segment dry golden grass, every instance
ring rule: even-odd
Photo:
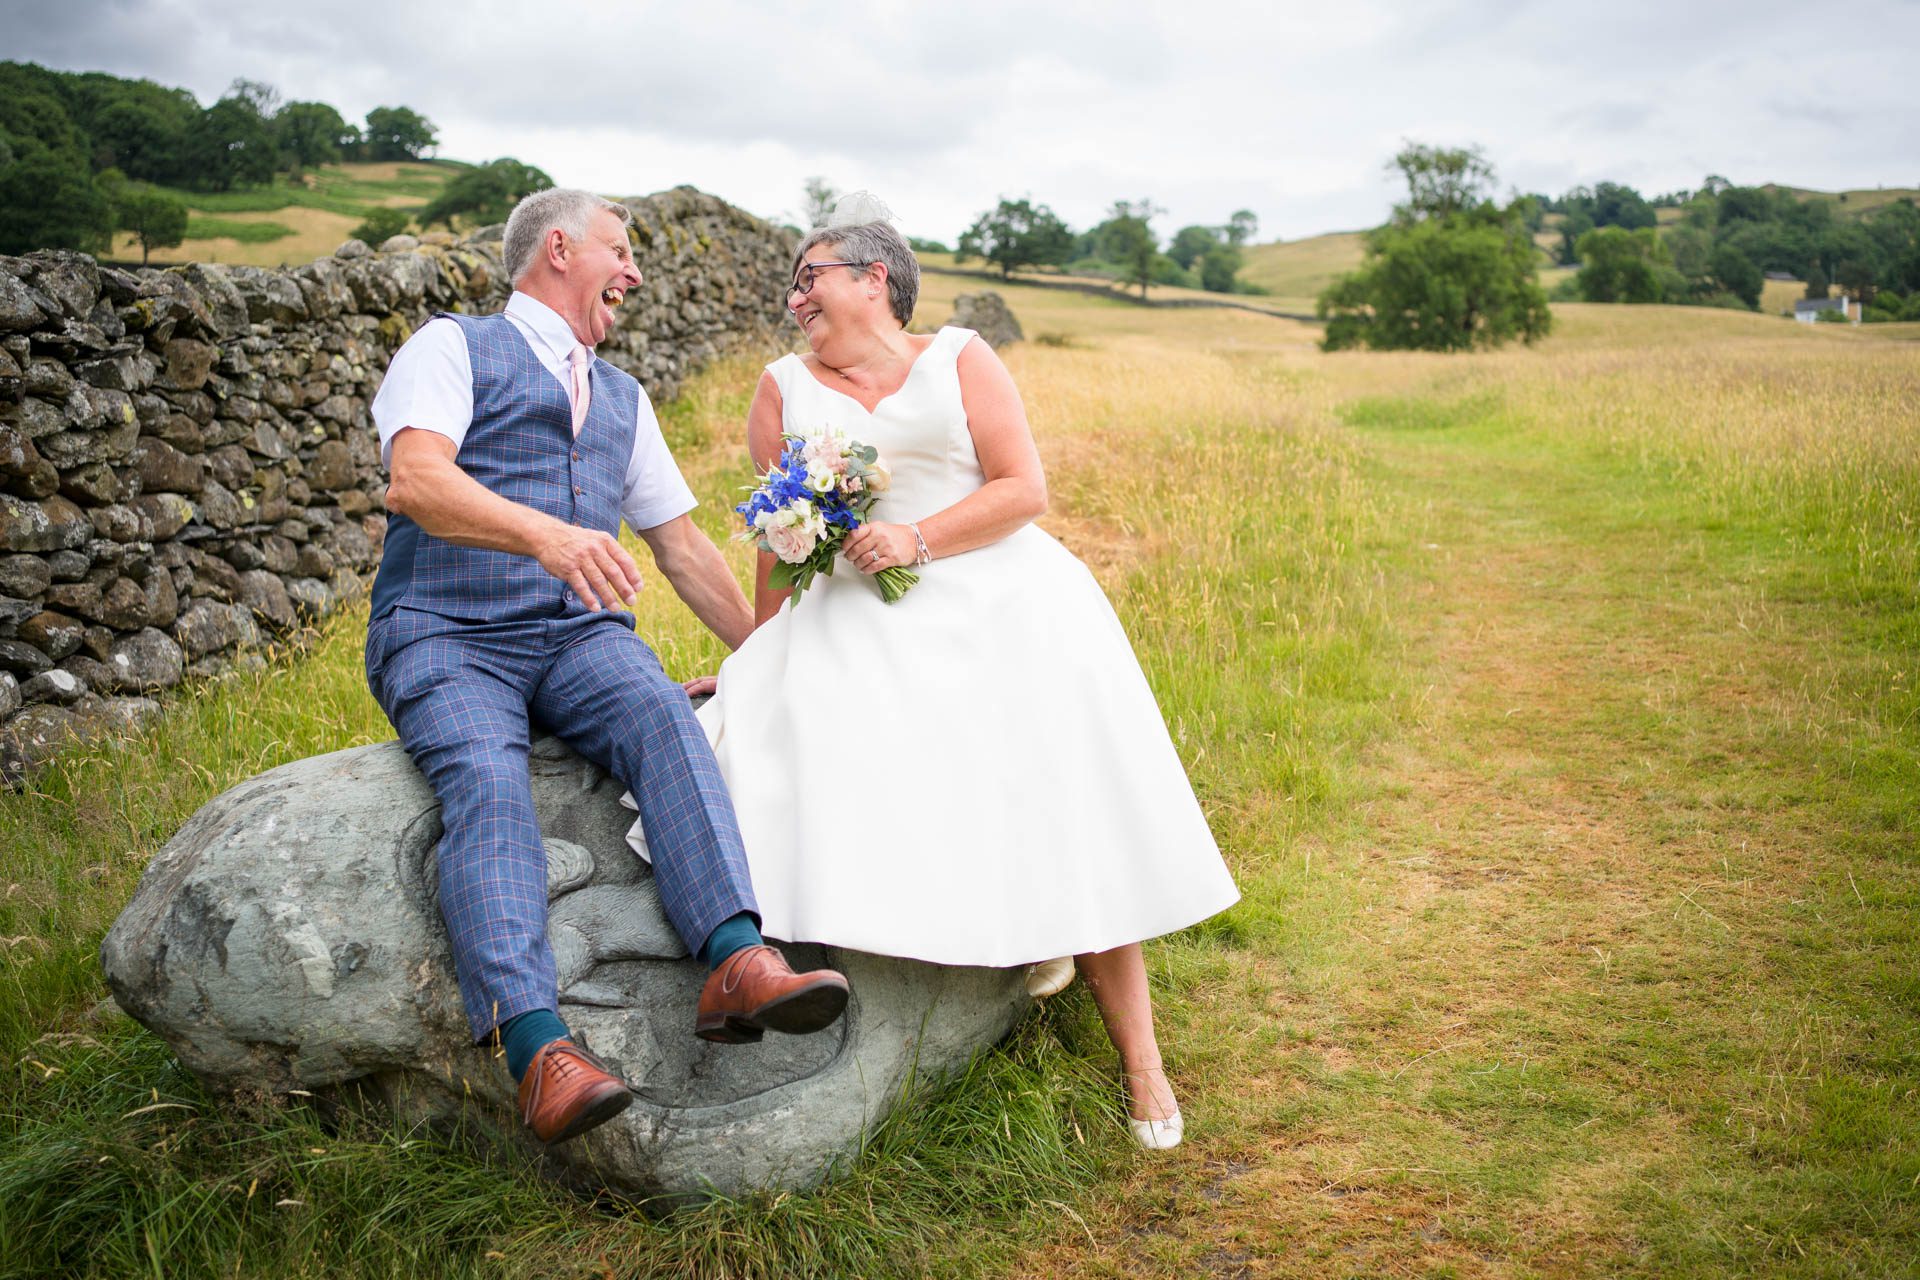
[[[1248,246],[1241,277],[1270,291],[1269,301],[1287,308],[1312,312],[1314,299],[1338,275],[1359,268],[1364,254],[1364,232],[1335,232],[1299,240]]]
[[[291,228],[295,234],[260,243],[247,243],[228,237],[188,240],[176,247],[154,250],[149,261],[156,265],[192,262],[210,262],[264,266],[277,266],[301,263],[333,253],[363,218],[314,208],[291,206],[271,211],[220,213],[218,218],[236,222],[275,222]],[[142,253],[136,238],[124,233],[115,238],[111,256],[124,260],[139,261]],[[385,203],[414,204],[405,197],[389,197]]]

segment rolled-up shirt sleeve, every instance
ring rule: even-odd
[[[642,389],[639,397],[638,418],[634,447],[627,471],[621,508],[622,516],[628,526],[637,532],[661,525],[694,509],[697,505],[694,495],[683,479],[666,443],[650,400]]]
[[[443,317],[430,320],[395,353],[370,409],[378,429],[383,467],[390,469],[393,437],[407,427],[435,432],[453,440],[456,450],[463,442],[473,418],[472,370],[464,333],[456,322]]]

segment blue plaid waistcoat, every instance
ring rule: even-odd
[[[571,406],[566,386],[540,363],[520,330],[503,315],[480,317],[443,313],[463,329],[473,373],[474,417],[455,460],[469,476],[496,494],[561,520],[617,536],[627,468],[634,448],[640,387],[634,378],[597,357],[590,366],[590,407],[578,439],[573,436]],[[577,605],[569,589],[531,557],[457,545],[427,533],[405,515],[393,514],[372,595],[371,616],[379,619],[398,605],[462,621],[501,622],[558,615]]]

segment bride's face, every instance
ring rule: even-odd
[[[838,245],[821,245],[809,250],[798,269],[786,297],[789,310],[815,349],[831,334],[837,323],[843,329],[849,320],[870,304],[874,296],[873,283],[862,264],[849,264]]]

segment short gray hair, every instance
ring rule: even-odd
[[[624,225],[632,226],[632,214],[626,207],[584,190],[563,188],[549,188],[528,195],[518,202],[508,218],[504,234],[503,255],[509,283],[517,284],[532,266],[548,231],[557,228],[572,240],[582,240],[588,235],[590,218],[600,211],[611,211],[618,215]]]
[[[796,274],[807,252],[823,245],[834,245],[839,254],[865,268],[877,262],[887,265],[891,312],[903,327],[911,320],[916,306],[920,283],[920,270],[917,259],[908,243],[890,223],[877,221],[847,226],[817,228],[804,239],[796,252],[793,268]]]

